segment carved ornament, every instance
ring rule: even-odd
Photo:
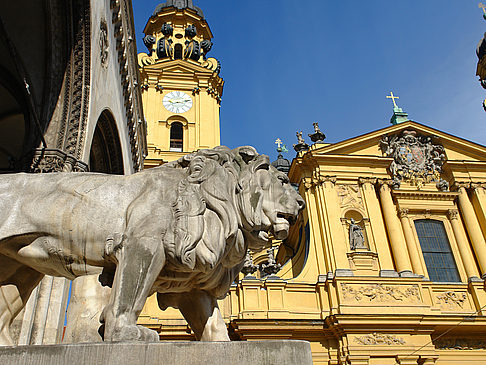
[[[448,209],[447,215],[449,220],[453,220],[458,219],[459,212],[457,211],[459,210],[454,209],[450,209],[449,211]]]
[[[394,157],[389,169],[393,179],[400,181],[408,181],[420,189],[424,184],[433,181],[439,182],[443,164],[446,158],[443,146],[433,142],[434,137],[421,135],[413,130],[405,130],[399,134],[390,136],[386,135],[381,140],[380,148],[387,157]]]
[[[99,40],[100,54],[101,66],[106,67],[108,63],[109,50],[108,35],[108,30],[106,20],[103,18],[100,23],[100,33]]]
[[[355,337],[355,342],[362,345],[405,345],[405,339],[401,338],[394,335],[387,334],[383,334],[374,332],[374,333],[367,335]]]
[[[452,309],[462,309],[464,306],[464,302],[466,301],[467,297],[466,293],[459,293],[452,291],[449,291],[442,293],[436,297],[437,303],[441,308]]]
[[[339,197],[340,205],[343,208],[351,207],[359,209],[363,209],[363,203],[361,193],[358,185],[340,184],[336,186],[337,193]]]
[[[358,180],[359,184],[372,184],[372,185],[376,184],[377,180],[376,178],[364,177],[360,177]]]
[[[471,350],[486,349],[486,339],[454,338],[442,338],[435,341],[434,340],[434,344],[437,349],[444,349],[465,350]]]
[[[408,302],[417,303],[421,302],[419,290],[417,285],[400,286],[396,285],[375,284],[371,285],[352,285],[344,283],[341,283],[341,287],[343,295],[343,299],[349,301],[364,302]]]
[[[398,215],[400,219],[403,218],[407,218],[409,213],[409,209],[399,209],[398,211]]]

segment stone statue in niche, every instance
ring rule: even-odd
[[[351,250],[362,249],[366,249],[365,241],[363,232],[361,226],[357,224],[353,218],[350,219],[349,230],[349,236],[350,248]]]
[[[135,324],[148,295],[156,293],[161,310],[171,306],[180,310],[200,341],[229,341],[227,330],[217,305],[217,299],[224,297],[243,266],[247,249],[260,250],[271,245],[268,231],[278,239],[284,239],[305,203],[288,181],[288,177],[271,166],[267,156],[258,154],[253,147],[240,147],[233,150],[223,146],[192,153],[168,164],[127,176],[84,173],[13,174],[0,177],[0,345],[13,345],[9,332],[10,323],[22,309],[32,291],[45,274],[71,279],[88,274],[100,274],[101,283],[112,287],[110,299],[100,318],[103,341],[159,341],[157,332]]]

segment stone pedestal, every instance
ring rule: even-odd
[[[33,365],[83,365],[87,364],[98,365],[154,365],[158,364],[171,365],[206,365],[210,364],[253,365],[295,365],[312,365],[310,344],[305,341],[237,341],[233,342],[171,342],[149,343],[98,343],[65,345],[25,346],[0,348],[0,364]]]

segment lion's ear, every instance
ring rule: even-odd
[[[246,164],[255,159],[258,155],[256,149],[250,146],[242,146],[237,149],[238,151],[238,153],[242,158]]]

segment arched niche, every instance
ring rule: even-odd
[[[354,224],[358,225],[361,229],[362,234],[364,239],[364,245],[370,249],[374,249],[374,245],[371,243],[369,238],[371,237],[370,231],[369,220],[364,217],[364,213],[357,209],[353,208],[344,211],[344,217],[342,220],[344,229],[345,229],[347,240],[350,248],[351,245],[349,233],[352,218],[354,220]]]
[[[0,69],[0,173],[8,173],[24,171],[26,167],[24,160],[28,159],[26,152],[29,144],[27,140],[29,136],[33,137],[33,133],[30,132],[29,114],[22,90],[16,84],[15,80],[11,77],[2,69]]]
[[[93,137],[90,151],[89,166],[91,172],[97,172],[115,174],[124,174],[124,169],[121,145],[118,132],[114,118],[109,110],[104,110],[98,119]]]

